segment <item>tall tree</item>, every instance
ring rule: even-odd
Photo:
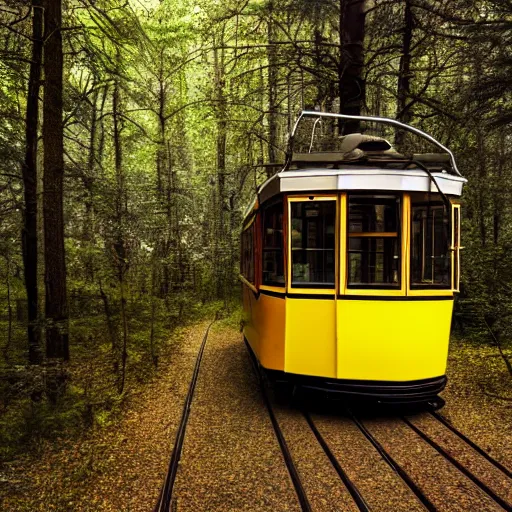
[[[43,194],[45,277],[45,292],[46,352],[49,358],[69,359],[69,343],[68,316],[63,207],[64,150],[63,141],[63,61],[62,38],[62,0],[44,0],[44,27],[45,44],[44,53],[44,71],[43,132],[44,163]]]
[[[25,283],[28,307],[28,324],[27,331],[29,351],[29,362],[33,364],[41,363],[40,334],[38,324],[38,290],[37,273],[38,253],[37,208],[37,156],[39,113],[39,99],[43,46],[43,12],[41,0],[32,0],[32,49],[25,120],[25,156],[22,168],[22,173],[24,188],[24,207],[23,214],[22,247]]]
[[[277,131],[277,88],[278,68],[276,42],[276,34],[274,18],[274,1],[270,0],[268,4],[268,20],[267,24],[268,42],[267,52],[268,64],[268,106],[269,114],[268,118],[269,122],[268,153],[269,163],[276,163]],[[267,176],[271,177],[274,171],[270,166],[267,170]]]
[[[365,102],[365,83],[362,77],[362,73],[364,62],[365,8],[365,0],[340,0],[340,57],[338,73],[339,79],[340,113],[350,115],[360,115]],[[342,133],[351,133],[359,131],[359,124],[356,120],[342,124]]]
[[[400,58],[400,62],[397,87],[397,119],[407,124],[411,121],[413,113],[411,104],[408,102],[410,98],[411,74],[411,51],[413,32],[413,25],[414,21],[412,9],[412,4],[411,0],[405,0],[404,15],[402,46],[402,53]],[[403,141],[404,135],[404,131],[398,131],[395,138],[395,143],[399,146]]]

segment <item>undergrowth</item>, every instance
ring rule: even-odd
[[[118,388],[120,367],[104,316],[100,314],[78,316],[70,321],[70,343],[71,361],[59,368],[64,376],[62,387],[64,391],[56,397],[49,397],[45,390],[46,382],[51,375],[52,370],[43,366],[26,366],[26,344],[23,329],[18,329],[20,335],[11,342],[9,357],[0,366],[0,462],[9,460],[24,452],[37,452],[45,443],[83,435],[90,429],[103,428],[116,422],[130,398],[161,371],[158,364],[158,354],[170,348],[179,338],[179,328],[202,319],[218,319],[227,325],[235,327],[240,311],[237,300],[202,303],[197,301],[187,300],[185,304],[172,307],[160,302],[153,326],[153,350],[151,346],[150,309],[148,304],[140,303],[134,304],[129,314],[126,377],[125,389],[120,393]],[[116,344],[120,343],[122,333],[118,316],[114,317]]]

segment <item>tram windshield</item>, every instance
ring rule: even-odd
[[[400,287],[400,282],[400,196],[365,196],[351,195],[349,199],[348,226],[348,287]]]

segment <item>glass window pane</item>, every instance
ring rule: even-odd
[[[379,197],[351,196],[349,202],[349,233],[368,232],[397,232],[399,205],[399,198],[392,196]]]
[[[302,285],[334,285],[335,264],[335,223],[336,201],[310,201],[308,202],[292,202],[291,207],[292,272],[292,283]]]
[[[334,250],[307,250],[299,249],[292,252],[292,266],[293,270],[292,279],[293,284],[307,284],[313,286],[317,285],[334,284]]]
[[[349,237],[348,264],[348,284],[353,286],[360,285],[399,285],[400,281],[400,265],[398,237]]]
[[[348,253],[347,257],[348,271],[348,287],[355,287],[361,286],[376,287],[389,286],[396,287],[400,286],[401,271],[400,256],[401,249],[400,240],[400,196],[360,196],[350,195],[348,205]]]
[[[411,286],[417,288],[433,286],[437,288],[451,288],[451,256],[449,248],[449,218],[445,208],[439,205],[426,204],[418,205],[412,204],[411,240]]]
[[[263,268],[263,284],[270,285],[284,285],[283,243],[283,204],[280,202],[264,210],[263,217],[263,256],[262,260]]]

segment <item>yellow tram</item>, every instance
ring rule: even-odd
[[[259,187],[256,198],[246,213],[241,238],[241,279],[243,287],[243,334],[258,362],[273,378],[297,385],[386,402],[418,402],[432,400],[444,387],[454,294],[459,290],[460,198],[465,180],[459,173],[452,153],[432,137],[417,129],[390,119],[303,111],[299,117],[290,137],[288,157],[283,169]],[[384,138],[355,134],[338,137],[333,151],[311,152],[317,122],[331,118],[341,123],[347,120],[387,125],[419,136],[440,148],[444,153],[404,155],[394,150]],[[294,144],[299,123],[314,120],[309,151],[295,152]]]

